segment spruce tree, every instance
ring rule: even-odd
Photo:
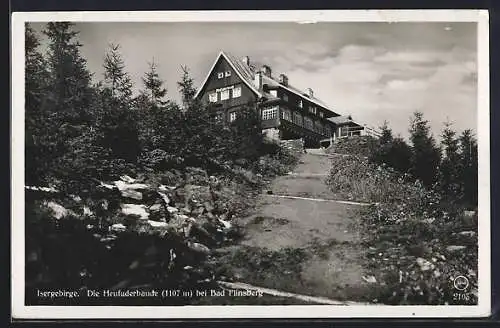
[[[110,150],[115,158],[124,160],[130,163],[136,162],[141,147],[139,138],[138,125],[138,116],[132,101],[132,89],[133,85],[130,76],[125,69],[125,65],[120,52],[120,46],[111,44],[110,49],[106,54],[104,60],[104,87],[101,91],[102,102],[103,106],[103,115],[99,125],[103,135],[102,146]]]
[[[59,188],[64,188],[69,185],[70,181],[79,180],[81,167],[75,167],[74,163],[78,162],[76,157],[85,152],[77,149],[85,148],[86,141],[80,140],[81,136],[86,134],[95,123],[93,102],[95,98],[95,92],[91,85],[91,74],[87,68],[87,64],[80,52],[81,45],[77,39],[78,33],[73,30],[75,24],[68,22],[49,22],[43,32],[47,37],[49,42],[47,55],[48,83],[46,90],[46,101],[45,105],[49,129],[48,138],[51,150],[47,155],[51,157],[47,169],[47,174],[52,176],[52,180],[60,181]]]
[[[477,196],[478,188],[478,149],[477,142],[471,130],[465,130],[459,137],[459,146],[460,150],[459,163],[459,180],[463,183],[464,193],[464,203],[471,207],[477,207],[478,195]]]
[[[440,166],[439,183],[441,191],[445,194],[452,197],[459,197],[462,192],[462,184],[459,177],[459,141],[456,136],[456,132],[452,128],[452,122],[444,122],[444,128],[441,135],[441,143],[443,151],[442,161]]]
[[[50,138],[53,131],[46,110],[46,98],[48,82],[49,78],[46,61],[42,55],[38,50],[40,43],[38,37],[27,22],[25,28],[25,174],[26,184],[31,185],[36,185],[46,183],[47,177],[47,168],[51,167],[51,147]]]
[[[88,123],[92,120],[92,114],[88,112],[89,106],[92,100],[93,96],[91,85],[91,74],[87,68],[86,60],[81,56],[80,49],[81,45],[77,39],[79,33],[73,30],[74,24],[69,22],[49,22],[43,32],[49,38],[48,64],[50,73],[50,94],[53,104],[53,111],[59,114],[65,122],[70,124],[74,127]],[[78,129],[73,129],[73,135],[78,135]]]
[[[164,86],[164,81],[160,79],[159,75],[157,71],[157,66],[153,60],[149,65],[149,71],[145,73],[145,75],[142,79],[145,88],[144,92],[146,96],[148,96],[150,101],[152,105],[158,107],[166,105],[165,97],[167,93],[167,89]]]
[[[412,146],[412,154],[410,171],[415,178],[419,179],[427,186],[432,186],[437,180],[438,167],[441,159],[440,149],[436,146],[436,142],[430,133],[430,128],[427,120],[424,120],[422,112],[415,112],[411,120],[410,129],[409,129]]]
[[[181,80],[177,82],[179,90],[181,94],[183,108],[186,110],[192,107],[200,107],[198,102],[194,98],[196,94],[196,89],[194,85],[194,80],[190,75],[189,70],[187,66],[181,66],[182,71],[182,75]]]

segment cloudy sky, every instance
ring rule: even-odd
[[[304,89],[311,87],[318,97],[342,114],[350,114],[360,122],[377,127],[386,119],[395,133],[407,137],[409,118],[414,110],[422,111],[431,124],[434,135],[438,137],[444,121],[453,121],[456,130],[476,128],[477,94],[477,76],[476,23],[330,23],[301,24],[295,23],[78,23],[74,28],[80,32],[80,40],[83,45],[82,52],[96,78],[101,80],[103,57],[110,43],[120,44],[127,68],[138,88],[142,87],[140,79],[153,58],[158,65],[160,76],[165,79],[170,98],[179,99],[176,83],[181,73],[180,65],[187,65],[197,83],[201,83],[220,50],[226,51],[238,57],[248,56],[256,61],[270,65],[275,75],[286,73],[292,85]],[[42,28],[42,24],[33,24],[39,32]]]

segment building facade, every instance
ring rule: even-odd
[[[315,147],[328,144],[337,138],[365,134],[370,131],[362,125],[356,122],[349,116],[343,116],[334,111],[330,107],[314,96],[313,90],[301,91],[290,84],[287,75],[281,74],[275,77],[270,67],[266,65],[259,65],[251,62],[249,57],[238,59],[225,52],[220,52],[199,89],[195,97],[212,110],[216,119],[230,123],[238,117],[238,112],[241,107],[251,103],[256,104],[261,116],[264,132],[268,138],[279,140],[296,139],[303,138],[308,147]]]

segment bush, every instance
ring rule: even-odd
[[[368,250],[367,255],[369,266],[378,275],[377,279],[381,284],[377,301],[388,304],[477,304],[477,223],[464,217],[463,207],[453,203],[444,202],[439,194],[426,188],[417,181],[412,183],[412,178],[382,165],[377,166],[364,158],[353,156],[338,157],[333,160],[331,172],[327,182],[333,191],[355,200],[377,203],[360,210],[363,242]],[[465,299],[457,299],[453,286],[453,278],[461,274],[467,276],[471,285]],[[459,246],[460,251],[454,251],[454,246]]]

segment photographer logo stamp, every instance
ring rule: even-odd
[[[454,278],[453,285],[456,290],[462,291],[466,290],[469,286],[469,279],[464,276],[461,275]]]

